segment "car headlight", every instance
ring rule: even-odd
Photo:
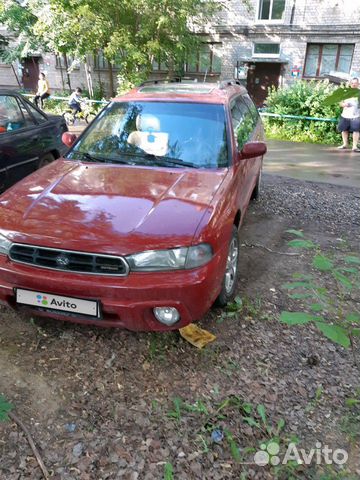
[[[0,254],[8,255],[10,247],[11,247],[12,243],[11,241],[1,234],[0,235]]]
[[[209,262],[212,257],[212,249],[210,245],[206,244],[200,244],[200,245],[189,247],[184,247],[165,250],[156,250],[146,251],[125,257],[132,271],[163,271],[168,270],[191,269],[201,266]]]

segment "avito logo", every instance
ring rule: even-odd
[[[67,308],[68,309],[76,309],[77,307],[77,305],[68,301],[64,300],[58,301],[60,300],[53,299],[52,300],[50,303],[51,306]]]
[[[40,304],[44,305],[48,305],[48,300],[46,296],[44,295],[42,295],[38,294],[36,298],[37,298],[37,302]]]

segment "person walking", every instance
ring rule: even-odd
[[[50,96],[50,88],[49,83],[44,73],[40,73],[39,75],[38,86],[38,90],[34,99],[35,104],[38,108],[39,106],[39,100],[40,102],[40,108],[43,109],[43,101]]]
[[[349,133],[352,133],[352,152],[360,152],[360,150],[357,146],[359,141],[360,133],[360,116],[359,97],[353,97],[340,102],[340,105],[343,109],[338,126],[338,130],[342,135],[343,144],[337,148],[340,149],[345,149],[349,148]],[[350,87],[359,89],[359,80],[356,76],[350,80]]]

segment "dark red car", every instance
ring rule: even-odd
[[[145,84],[127,94],[112,101],[78,139],[66,132],[62,139],[71,148],[65,156],[19,182],[0,197],[0,300],[15,308],[25,308],[35,314],[63,320],[107,326],[124,327],[131,330],[162,330],[177,329],[201,318],[215,301],[222,306],[233,298],[237,278],[239,245],[238,232],[250,199],[258,195],[261,177],[262,160],[267,148],[263,142],[263,128],[256,109],[244,88],[234,82],[215,84],[155,83]]]

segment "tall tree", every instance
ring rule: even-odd
[[[23,6],[12,0],[0,0],[0,2],[15,4],[12,8],[25,10],[21,16],[21,21],[17,22],[16,15],[12,14],[7,24],[11,29],[20,31],[39,42],[48,50],[58,53],[66,53],[81,61],[86,62],[89,55],[102,51],[109,64],[114,65],[119,69],[118,79],[121,87],[125,88],[146,78],[151,70],[153,60],[159,58],[168,65],[170,70],[174,70],[176,65],[184,59],[186,52],[195,48],[199,41],[194,32],[210,18],[223,4],[227,0],[181,0],[30,0]],[[26,27],[22,22],[29,15]]]

